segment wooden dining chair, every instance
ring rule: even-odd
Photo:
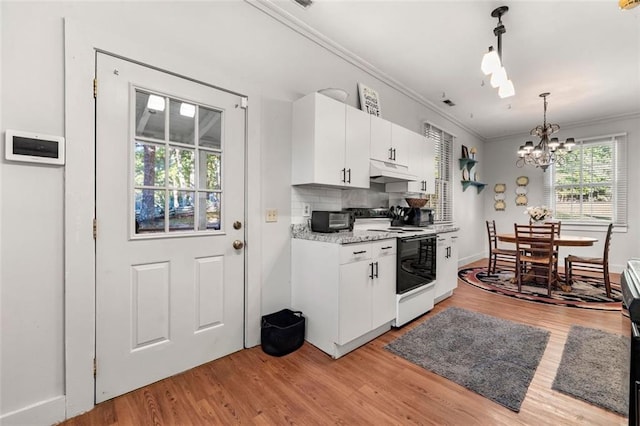
[[[554,223],[537,225],[520,225],[516,223],[514,226],[516,241],[516,278],[518,285],[518,291],[522,292],[522,283],[525,277],[537,281],[541,279],[546,283],[548,291],[548,296],[551,296],[552,287],[556,285],[557,281],[557,260],[554,240],[556,235],[556,227]]]
[[[555,236],[556,238],[560,236],[561,228],[561,222],[560,220],[552,219],[548,219],[541,223],[544,224],[550,224],[552,223],[556,225],[555,232]],[[557,246],[554,253],[556,257],[556,262],[558,258],[558,251]],[[531,218],[528,223],[531,225],[535,224]],[[556,268],[557,270],[557,266],[556,264]]]
[[[561,228],[561,222],[560,220],[552,219],[548,219],[543,222],[543,224],[548,224],[552,223],[556,225],[556,233],[555,231],[556,237],[560,236]],[[536,223],[533,221],[534,220],[530,218],[529,223],[530,225],[534,225]]]
[[[608,227],[605,239],[603,257],[583,257],[572,255],[565,256],[565,272],[567,285],[571,286],[575,277],[579,277],[582,280],[590,283],[596,285],[604,283],[607,297],[611,297],[611,287],[609,273],[609,266],[608,257],[613,226],[612,222]]]
[[[510,270],[515,271],[516,267],[516,250],[512,249],[499,248],[497,238],[496,228],[494,220],[490,221],[486,220],[486,224],[489,244],[489,257],[487,273],[490,274],[495,274],[498,265],[502,270]]]

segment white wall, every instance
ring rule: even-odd
[[[513,232],[513,223],[527,223],[528,217],[524,215],[525,207],[515,205],[515,181],[518,176],[529,176],[528,195],[529,206],[544,204],[543,193],[543,173],[540,169],[529,166],[517,168],[515,164],[518,147],[531,138],[527,133],[488,142],[485,146],[484,155],[487,159],[484,174],[489,185],[485,190],[487,194],[484,214],[488,220],[495,219],[498,232]],[[640,188],[637,184],[640,180],[640,170],[636,165],[636,159],[640,158],[640,117],[636,116],[627,118],[599,121],[592,124],[562,127],[558,134],[560,139],[568,137],[583,138],[627,132],[628,183],[629,199],[628,211],[629,225],[626,233],[615,232],[612,237],[610,253],[610,266],[612,271],[620,272],[630,257],[640,257],[640,225],[638,213],[640,206]],[[602,241],[605,235],[604,229],[596,231],[580,230],[570,230],[571,234],[596,237],[601,241],[592,247],[576,248],[562,248],[559,255],[564,258],[568,253],[584,256],[601,257],[603,248]],[[496,183],[503,183],[507,184],[505,211],[494,211],[493,188]]]
[[[60,420],[65,413],[59,397],[64,394],[63,281],[63,171],[62,167],[7,162],[3,159],[0,167],[1,197],[1,304],[2,318],[0,378],[0,413],[4,414],[18,411],[28,403],[48,405],[48,401],[56,401],[53,409]],[[41,20],[28,25],[38,26],[39,32],[24,31],[23,22],[13,20],[10,6],[2,4],[2,130],[9,128],[58,135],[63,135],[62,116],[63,84],[61,67],[43,68],[43,64],[61,64],[62,23],[59,18],[43,16]],[[58,48],[40,52],[41,34],[48,34],[49,42]],[[20,43],[12,43],[20,33]]]
[[[0,130],[12,128],[68,136],[68,162],[65,168],[0,163],[1,305],[0,422],[5,423],[49,424],[91,408],[93,397],[91,362],[93,354],[93,248],[90,235],[92,187],[93,137],[91,84],[93,64],[92,47],[103,49],[249,96],[248,129],[248,312],[248,345],[256,344],[259,333],[259,315],[289,306],[290,270],[289,226],[291,219],[290,155],[291,101],[324,87],[343,87],[350,93],[349,104],[357,105],[357,81],[379,90],[385,118],[419,132],[425,119],[458,135],[458,143],[482,146],[475,138],[437,114],[246,3],[236,2],[133,2],[0,2],[1,103]],[[482,253],[480,215],[468,212],[480,210],[482,197],[456,186],[456,220],[463,230],[462,258]],[[279,222],[264,224],[265,208],[279,209]],[[64,41],[63,17],[68,28]]]

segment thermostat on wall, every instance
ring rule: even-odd
[[[5,135],[5,158],[12,161],[31,162],[35,163],[61,165],[65,165],[65,139],[61,136],[55,136],[31,133],[13,130],[6,130]]]

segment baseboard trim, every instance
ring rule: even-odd
[[[0,415],[0,423],[2,426],[35,425],[51,425],[65,420],[65,415],[66,396],[58,396],[5,414]]]
[[[462,258],[464,257],[459,257],[458,262],[458,268],[469,264],[482,259],[487,258],[487,257],[488,256],[483,253],[478,253]]]

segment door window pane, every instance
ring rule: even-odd
[[[200,150],[199,155],[199,176],[200,182],[199,187],[204,189],[213,190],[221,190],[221,155],[219,154],[208,151]]]
[[[222,113],[223,112],[204,107],[199,107],[199,146],[220,150],[222,137],[221,135]]]
[[[170,109],[169,138],[171,142],[183,143],[193,145],[195,144],[195,105],[178,100],[172,99],[170,101]]]
[[[194,212],[195,208],[194,203],[194,192],[188,191],[169,191],[169,231],[194,231]]]
[[[198,230],[220,230],[221,218],[221,193],[217,192],[199,192],[199,209]]]
[[[135,232],[138,234],[149,233],[164,232],[165,210],[165,190],[143,189],[137,189],[135,192]]]
[[[135,142],[135,152],[134,181],[136,186],[164,186],[165,182],[165,147],[147,143]]]
[[[165,111],[166,99],[163,97],[136,90],[135,123],[136,127],[135,132],[136,136],[148,137],[161,140],[165,140]]]
[[[195,154],[194,150],[179,148],[169,148],[169,161],[168,186],[174,188],[195,188],[195,184],[194,180],[195,174]]]

